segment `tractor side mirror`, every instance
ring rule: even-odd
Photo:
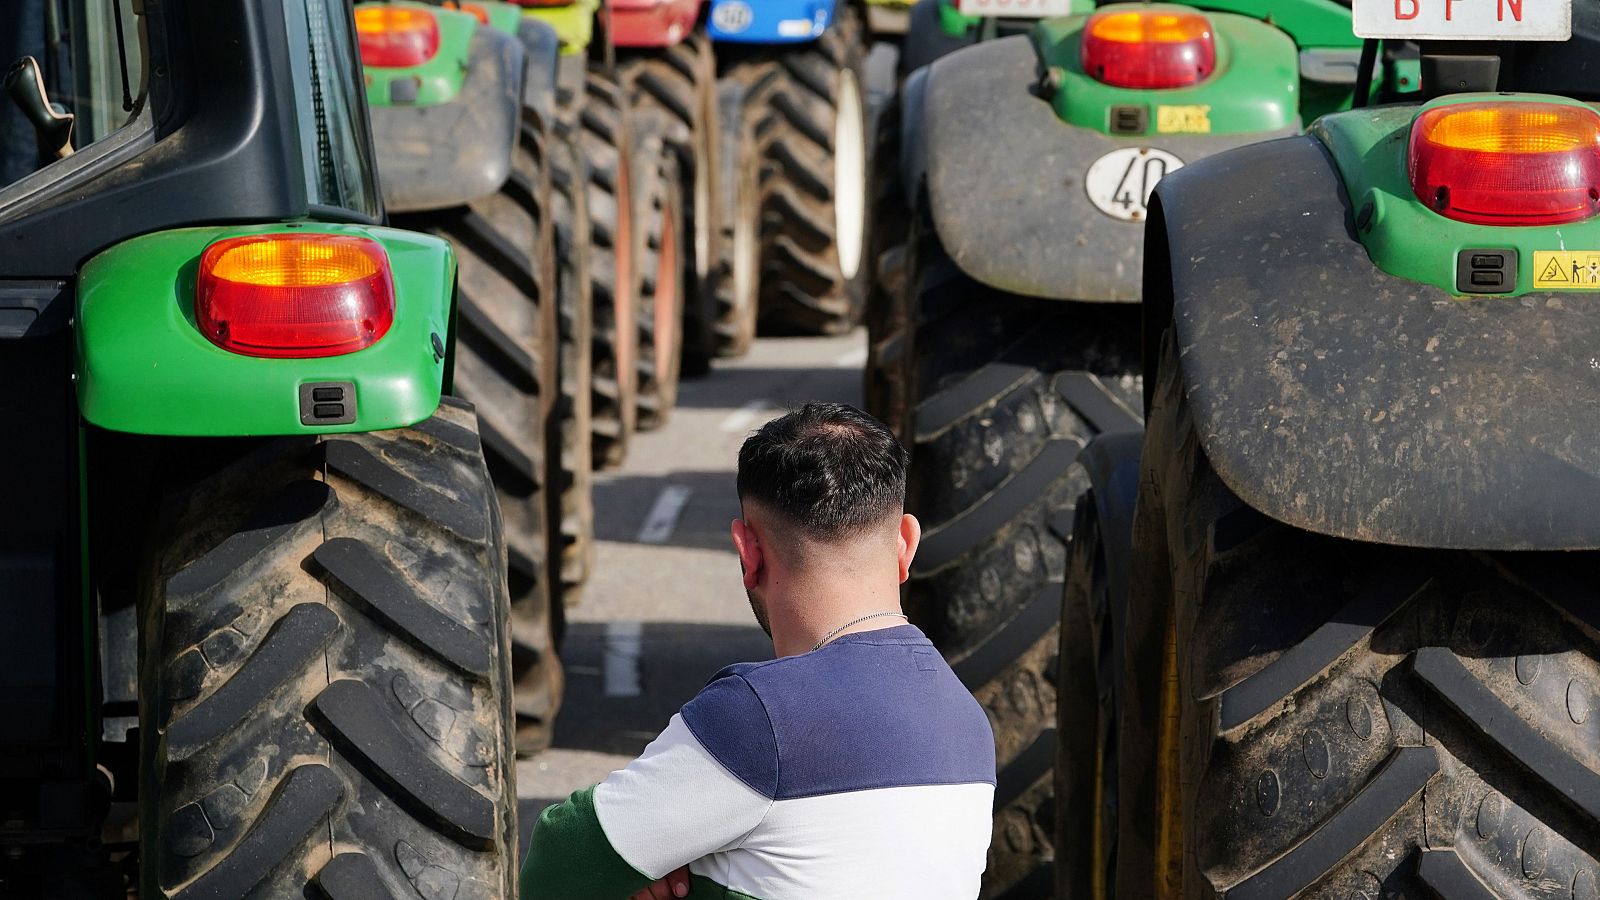
[[[49,99],[44,86],[43,74],[37,60],[30,55],[15,62],[4,76],[3,91],[17,106],[33,126],[41,148],[41,158],[52,161],[72,155],[72,133],[76,117],[57,108]]]

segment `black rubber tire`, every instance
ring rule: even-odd
[[[839,2],[832,26],[817,40],[808,44],[744,51],[727,68],[723,77],[739,81],[746,88],[745,113],[751,117],[762,160],[760,328],[774,334],[840,334],[860,322],[871,267],[866,263],[867,235],[872,232],[866,180],[871,164],[867,114],[866,47],[859,12],[852,3]],[[841,237],[836,208],[838,189],[836,141],[842,97],[846,97],[853,84],[860,141],[859,173],[843,177],[855,179],[862,219],[854,249],[841,255]]]
[[[657,111],[640,110],[635,117],[635,222],[642,238],[640,256],[642,306],[639,321],[638,429],[651,430],[664,426],[677,403],[683,354],[686,251],[684,244],[689,231],[676,157],[664,136],[673,124]]]
[[[551,520],[557,527],[555,570],[559,572],[560,595],[553,609],[554,637],[559,650],[564,633],[564,609],[577,603],[593,566],[595,524],[592,491],[592,417],[593,293],[590,277],[591,229],[587,203],[588,165],[579,148],[576,123],[558,121],[551,145],[552,173],[552,207],[557,253],[557,277],[559,357],[558,390],[552,424],[559,431],[551,445],[559,448]]]
[[[721,148],[715,62],[709,37],[700,28],[672,47],[646,51],[622,51],[618,57],[618,72],[636,112],[653,112],[665,117],[669,124],[661,129],[661,136],[675,156],[680,195],[686,199],[681,245],[688,264],[684,266],[681,371],[684,376],[695,377],[706,374],[717,351],[716,327],[715,268],[723,256],[720,189]]]
[[[1062,599],[1057,663],[1054,682],[1057,710],[1054,773],[1055,805],[1055,897],[1059,900],[1092,900],[1115,896],[1115,856],[1117,825],[1117,742],[1119,715],[1116,690],[1118,657],[1111,644],[1120,634],[1115,625],[1113,592],[1105,542],[1119,537],[1103,535],[1092,489],[1079,497],[1075,504]]]
[[[744,113],[745,86],[736,81],[724,80],[718,84],[721,166],[720,198],[723,205],[721,253],[713,274],[716,354],[724,358],[736,358],[747,354],[756,337],[760,286],[761,158],[752,123]]]
[[[914,71],[952,53],[976,43],[975,29],[969,29],[968,33],[954,37],[947,34],[940,23],[941,13],[938,3],[918,3],[910,9],[908,30],[902,41],[896,67],[897,78],[902,81]]]
[[[590,171],[588,198],[591,230],[590,267],[593,306],[592,399],[592,437],[593,467],[599,469],[621,465],[637,427],[638,365],[637,324],[642,313],[639,265],[640,229],[634,226],[633,120],[619,85],[597,65],[591,65],[584,80],[582,96],[573,96],[561,91],[559,98],[578,120],[579,145]]]
[[[867,333],[867,360],[864,367],[863,393],[866,410],[908,442],[904,368],[900,358],[903,351],[906,316],[905,269],[910,227],[910,212],[900,172],[901,142],[901,117],[898,97],[891,97],[875,120],[872,176],[869,188],[873,202],[872,229],[869,238],[867,262],[871,269],[863,317]]]
[[[141,622],[142,896],[192,899],[408,896],[507,897],[515,894],[518,857],[512,733],[509,608],[500,521],[472,406],[448,399],[433,417],[409,429],[273,441],[171,496],[147,566]]]
[[[994,831],[983,897],[1045,895],[1051,890],[1054,814],[1051,805],[1055,704],[1052,666],[1072,503],[1087,486],[1080,469],[1071,465],[1081,448],[1097,433],[1138,428],[1141,391],[1137,373],[1138,307],[1039,300],[1007,294],[978,283],[955,267],[919,213],[907,282],[909,295],[905,382],[913,404],[908,415],[912,437],[907,509],[923,522],[924,538],[905,589],[905,609],[945,655],[988,713],[996,738],[999,770]]]
[[[1157,731],[1157,765],[1172,774],[1155,780],[1155,809],[1175,811],[1149,870],[1169,880],[1174,896],[1255,898],[1292,896],[1479,897],[1594,896],[1600,864],[1600,767],[1597,763],[1594,708],[1600,693],[1600,602],[1593,589],[1600,561],[1595,553],[1485,553],[1389,547],[1311,534],[1273,521],[1241,502],[1208,465],[1184,393],[1170,330],[1162,354],[1142,477],[1134,566],[1161,565],[1160,575],[1136,581],[1135,601],[1168,622],[1173,637],[1158,701],[1173,727]]]
[[[455,392],[480,409],[482,441],[504,521],[512,615],[513,673],[516,686],[517,744],[522,753],[547,747],[563,692],[563,675],[556,651],[552,613],[560,595],[551,568],[557,542],[551,530],[551,463],[558,463],[559,447],[551,442],[559,430],[552,422],[558,383],[558,323],[553,222],[549,213],[551,175],[548,160],[549,131],[529,115],[512,154],[512,174],[498,192],[465,207],[394,217],[396,226],[435,234],[451,242],[458,260]]]

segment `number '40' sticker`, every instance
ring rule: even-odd
[[[1143,221],[1146,217],[1149,197],[1162,177],[1182,167],[1184,162],[1170,152],[1153,148],[1129,147],[1113,151],[1101,157],[1091,164],[1085,176],[1085,187],[1089,198],[1100,211],[1116,219],[1128,221]]]

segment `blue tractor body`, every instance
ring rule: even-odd
[[[710,15],[710,35],[714,41],[745,44],[794,44],[810,42],[820,37],[831,24],[834,17],[834,0],[712,0]]]

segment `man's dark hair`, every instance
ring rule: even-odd
[[[906,486],[907,454],[895,436],[878,420],[848,405],[836,403],[809,403],[766,424],[744,442],[739,454],[737,489],[741,501],[754,501],[815,537],[831,540],[848,536],[903,510]]]

